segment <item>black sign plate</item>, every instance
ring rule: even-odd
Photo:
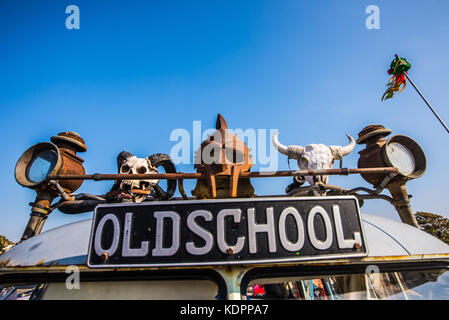
[[[88,267],[152,267],[271,263],[367,256],[367,251],[357,198],[350,196],[340,197],[271,198],[207,200],[170,201],[135,204],[120,204],[100,205],[95,209],[88,255]]]

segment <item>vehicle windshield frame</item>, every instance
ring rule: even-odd
[[[298,268],[298,266],[278,267],[254,268],[245,273],[241,281],[241,295],[246,297],[246,292],[248,287],[252,281],[259,280],[274,279],[279,278],[286,279],[291,278],[296,280],[338,276],[345,276],[366,274],[366,271],[369,266],[376,266],[380,273],[427,272],[433,272],[445,270],[449,272],[449,261],[445,260],[435,261],[424,261],[384,262],[378,262],[356,263],[352,264],[306,265]]]

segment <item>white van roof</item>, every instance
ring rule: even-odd
[[[24,267],[54,265],[86,265],[92,219],[88,219],[58,227],[42,233],[19,244],[0,256],[0,266],[14,267],[19,266]],[[444,254],[449,255],[449,246],[443,242],[427,233],[416,228],[400,222],[372,215],[362,214],[362,218],[368,249],[368,258],[398,256],[408,256]]]

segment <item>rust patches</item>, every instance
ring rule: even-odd
[[[0,261],[0,267],[4,267],[8,266],[11,260],[9,259],[4,260]]]
[[[54,260],[45,264],[47,266],[58,266],[60,265],[58,261],[56,260]]]
[[[39,267],[44,266],[45,262],[45,260],[43,259],[41,260],[40,260],[34,265],[37,267]]]
[[[251,156],[248,148],[244,142],[229,130],[226,122],[222,115],[218,113],[216,124],[216,131],[205,140],[195,154],[196,163],[194,167],[206,180],[198,180],[195,189],[191,192],[196,198],[201,199],[237,197],[241,197],[245,198],[253,196],[254,190],[249,179],[240,179],[241,173],[248,172],[253,165]],[[224,176],[220,179],[216,178],[217,175]],[[208,157],[208,161],[204,160],[204,155]]]
[[[398,256],[384,256],[346,259],[342,259],[315,261],[305,261],[285,263],[277,263],[255,264],[227,265],[205,266],[189,266],[187,269],[185,266],[163,267],[140,267],[118,268],[90,268],[86,265],[76,265],[82,272],[98,272],[115,271],[119,272],[140,271],[173,270],[194,270],[209,269],[222,270],[227,273],[233,273],[237,268],[242,270],[239,272],[245,272],[250,269],[270,267],[303,266],[334,266],[339,265],[343,266],[352,264],[363,263],[367,263],[377,261],[381,261],[386,263],[400,261],[443,261],[449,261],[449,254],[426,254]],[[46,272],[65,271],[67,266],[63,265],[42,265],[46,262],[43,260],[39,261],[39,265],[29,266],[10,266],[10,259],[0,261],[0,273],[31,272]]]
[[[390,261],[407,260],[411,260],[422,259],[423,255],[419,254],[421,255],[411,255],[393,256],[389,256],[385,257],[381,256],[375,257],[370,257],[367,259],[365,260],[372,261]]]

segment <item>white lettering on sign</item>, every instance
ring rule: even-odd
[[[293,207],[286,207],[281,213],[279,220],[279,233],[280,241],[283,247],[287,250],[293,252],[299,251],[303,247],[305,239],[304,234],[304,224],[302,219],[298,211]],[[292,242],[288,239],[287,235],[286,224],[286,218],[290,215],[294,218],[296,226],[298,236],[296,242]]]
[[[186,251],[193,255],[203,255],[209,253],[213,247],[214,239],[211,233],[197,224],[194,220],[198,217],[202,217],[206,221],[212,221],[213,217],[212,213],[210,211],[202,210],[196,210],[188,215],[187,222],[188,228],[194,233],[200,237],[205,241],[205,245],[202,247],[198,247],[192,242],[186,242]]]
[[[95,216],[95,226],[89,253],[89,263],[100,266],[115,265],[120,266],[137,264],[142,265],[168,265],[177,263],[206,265],[210,262],[231,264],[248,261],[264,261],[272,259],[287,260],[309,259],[326,254],[360,256],[367,253],[360,250],[356,253],[352,248],[361,248],[364,244],[362,240],[363,230],[360,223],[358,212],[348,205],[331,204],[322,206],[317,203],[301,206],[291,202],[278,205],[268,205],[246,204],[241,209],[236,204],[234,208],[219,209],[203,206],[197,209],[176,209],[177,205],[171,205],[167,211],[137,211],[129,207],[123,208],[113,214],[111,208],[107,208],[102,215]],[[91,262],[90,257],[93,252],[98,256]],[[209,256],[212,261],[206,260]],[[221,253],[229,256],[224,257]]]
[[[221,252],[226,253],[230,248],[234,254],[240,252],[243,248],[245,240],[244,236],[238,238],[236,243],[233,247],[227,243],[225,239],[225,226],[224,219],[228,216],[233,216],[234,222],[239,223],[241,218],[241,209],[223,209],[218,213],[217,218],[217,240],[218,246]]]
[[[147,241],[143,241],[140,246],[140,248],[130,248],[131,244],[132,226],[133,213],[129,212],[125,215],[124,237],[122,249],[122,256],[125,257],[142,257],[148,254],[149,242]]]
[[[275,230],[274,221],[273,208],[269,206],[266,210],[266,216],[267,224],[256,224],[255,219],[255,209],[251,208],[247,210],[248,222],[249,252],[253,254],[257,252],[256,233],[267,233],[268,236],[269,252],[274,253],[276,252]]]
[[[344,249],[353,248],[356,243],[361,244],[361,236],[359,232],[354,232],[353,235],[353,239],[345,239],[344,236],[342,223],[341,219],[340,210],[338,205],[333,205],[332,208],[334,219],[336,231],[338,246],[340,249]]]
[[[100,221],[97,227],[95,235],[94,244],[94,249],[98,256],[105,254],[109,256],[113,255],[117,249],[119,241],[120,233],[120,224],[117,218],[114,214],[106,214]],[[112,243],[109,249],[104,249],[101,244],[102,235],[103,229],[107,221],[111,221],[113,224],[113,232]]]
[[[157,219],[156,226],[156,240],[155,247],[152,251],[152,256],[171,256],[175,254],[179,249],[180,237],[180,218],[179,214],[173,211],[155,211],[153,216]],[[172,219],[172,237],[171,246],[167,248],[163,248],[164,230],[164,219]]]
[[[333,240],[333,236],[332,227],[331,221],[325,209],[320,206],[316,206],[311,209],[307,221],[307,227],[310,241],[313,246],[314,247],[319,250],[325,250],[329,248],[332,244]],[[315,217],[317,214],[321,216],[324,222],[325,226],[326,233],[326,237],[324,241],[320,240],[316,237],[315,230]]]

